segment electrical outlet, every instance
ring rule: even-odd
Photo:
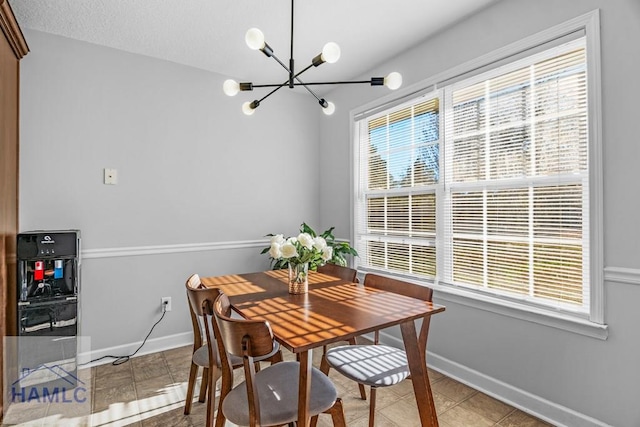
[[[172,310],[171,299],[171,297],[162,297],[161,300],[161,308],[162,312],[167,312]]]

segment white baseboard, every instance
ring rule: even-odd
[[[427,361],[430,368],[499,400],[558,427],[569,427],[573,426],[590,427],[612,427],[598,420],[523,390],[474,370],[427,350]],[[402,340],[381,331],[380,340],[386,344],[402,348],[403,344]]]
[[[78,354],[78,364],[83,367],[89,367],[96,366],[113,362],[116,359],[104,356],[124,356],[134,353],[142,343],[142,341],[134,343],[126,344],[114,347],[100,349]],[[136,357],[193,344],[193,332],[186,332],[147,340],[143,347],[132,357]],[[102,357],[106,358],[89,363],[88,362]]]

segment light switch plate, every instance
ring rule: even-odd
[[[117,169],[105,168],[104,171],[104,184],[111,185],[116,185],[118,181],[117,173]]]

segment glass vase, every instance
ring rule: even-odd
[[[290,294],[304,294],[308,292],[308,273],[309,263],[302,263],[298,264],[289,262],[288,267],[288,286]]]

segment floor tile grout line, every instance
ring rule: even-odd
[[[497,421],[494,425],[496,426],[500,426],[500,423],[508,418],[518,410],[517,408],[513,408],[511,411]]]
[[[470,408],[464,408],[466,409],[474,413],[474,414],[487,420],[493,422],[492,427],[500,427],[500,423],[506,419],[514,413],[518,411],[518,409],[512,407],[512,410],[502,417],[497,421],[494,421],[489,419],[483,415],[474,410]],[[482,393],[476,389],[475,392],[441,413],[437,415],[440,416],[456,407],[460,406],[465,402],[469,400],[474,396]],[[504,403],[498,399],[492,398],[497,401]]]

